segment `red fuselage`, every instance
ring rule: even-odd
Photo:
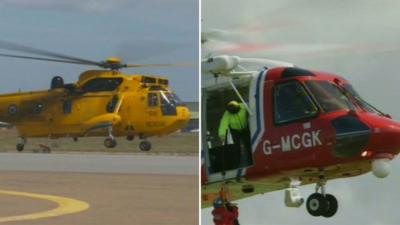
[[[346,170],[353,171],[358,169],[357,165],[361,162],[364,167],[375,159],[391,159],[399,153],[400,147],[400,124],[396,122],[367,103],[357,94],[346,80],[338,76],[325,73],[287,67],[265,70],[254,76],[249,92],[248,103],[252,111],[249,120],[252,148],[253,164],[246,168],[238,169],[237,174],[250,178],[259,178],[272,176],[294,171],[303,171],[289,176],[303,176],[310,168],[324,172],[324,168],[331,168],[337,165],[350,165]],[[207,179],[207,162],[202,165],[202,183],[213,182],[218,180]],[[343,168],[340,175],[331,176],[334,178],[347,176]],[[365,171],[351,175],[358,175],[364,173]]]

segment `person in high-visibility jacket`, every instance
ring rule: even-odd
[[[224,143],[228,130],[229,128],[232,132],[232,130],[236,132],[241,132],[247,129],[248,129],[248,113],[243,103],[239,103],[236,101],[230,101],[227,105],[226,110],[223,115],[221,119],[218,132],[219,136]]]
[[[241,162],[239,166],[248,166],[251,162],[251,155],[250,134],[248,126],[248,113],[243,103],[239,103],[236,101],[230,101],[227,105],[226,110],[223,115],[221,119],[219,127],[218,134],[221,140],[224,144],[228,144],[226,139],[229,132],[233,140],[233,143],[239,151],[237,152],[241,152]]]

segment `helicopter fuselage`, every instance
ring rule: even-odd
[[[204,185],[240,177],[244,177],[251,180],[268,180],[275,190],[289,187],[292,179],[300,180],[302,184],[314,183],[323,180],[356,176],[371,171],[378,177],[386,177],[390,172],[388,164],[400,151],[400,124],[364,101],[346,80],[338,76],[325,73],[305,70],[299,68],[281,67],[280,68],[266,69],[257,74],[236,79],[232,81],[245,100],[249,107],[249,120],[250,157],[243,157],[243,151],[235,154],[235,146],[223,146],[217,135],[219,121],[225,110],[225,105],[232,100],[241,101],[229,85],[220,84],[217,88],[210,87],[203,90],[203,114],[206,119],[203,125],[205,130],[202,134],[203,140],[203,150],[202,181]],[[257,190],[263,192],[267,190]]]
[[[167,79],[142,75],[126,75],[118,71],[96,70],[94,71],[87,71],[81,74],[77,83],[58,86],[53,86],[48,90],[29,92],[22,92],[0,95],[0,120],[15,125],[21,137],[47,137],[54,138],[61,137],[104,136],[111,132],[113,136],[130,136],[139,135],[145,137],[166,135],[184,127],[190,118],[190,112],[169,88]]]

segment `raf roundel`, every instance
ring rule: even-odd
[[[9,104],[8,110],[8,114],[12,116],[16,115],[18,113],[18,109],[16,105],[15,104],[11,104],[10,106]]]

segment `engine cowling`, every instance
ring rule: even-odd
[[[237,67],[240,62],[240,58],[238,56],[218,55],[220,56],[215,56],[202,61],[202,73],[223,74],[229,73],[231,71]]]

